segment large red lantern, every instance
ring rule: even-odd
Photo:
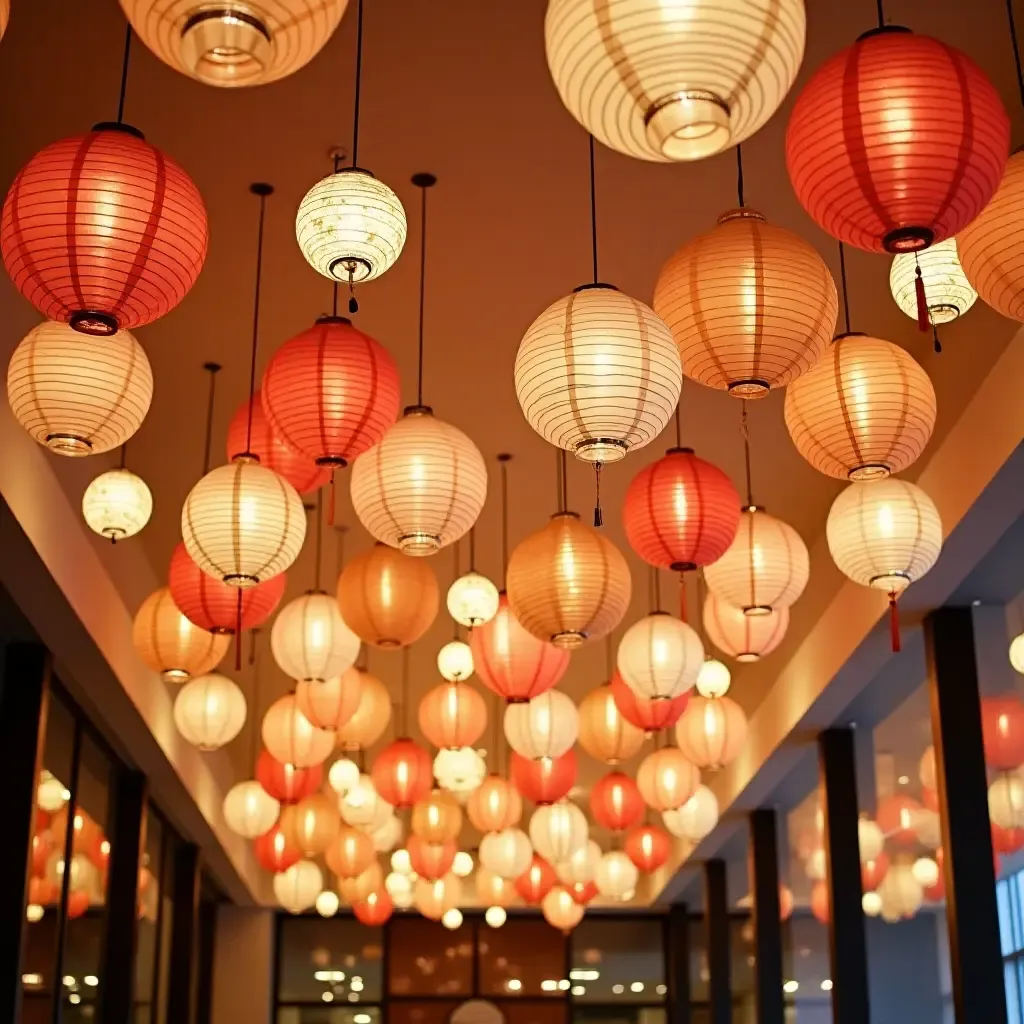
[[[253,849],[257,860],[264,869],[275,874],[285,871],[301,859],[301,852],[292,844],[279,824],[275,824],[270,830],[253,841]]]
[[[529,868],[514,881],[515,887],[520,896],[527,904],[538,905],[558,881],[554,868],[541,856],[534,854]]]
[[[364,925],[372,927],[381,927],[388,921],[394,911],[394,905],[390,896],[383,889],[369,893],[364,900],[359,900],[352,904],[352,910],[355,917]]]
[[[571,748],[558,758],[529,759],[513,751],[510,760],[510,775],[512,783],[521,795],[539,805],[553,804],[567,795],[575,783],[578,765],[575,748]]]
[[[488,688],[510,703],[527,701],[549,690],[557,684],[568,668],[570,655],[568,651],[536,638],[519,623],[508,604],[507,595],[501,592],[498,611],[490,621],[472,631],[470,640],[476,673]]]
[[[690,694],[689,690],[674,698],[653,700],[642,697],[626,684],[616,669],[611,680],[612,692],[616,705],[623,716],[632,724],[648,733],[654,733],[675,725],[682,715],[689,701]]]
[[[613,832],[620,832],[635,825],[642,819],[645,808],[644,802],[636,783],[633,779],[621,772],[612,772],[600,779],[592,788],[590,796],[590,806],[595,821],[603,827]]]
[[[431,881],[442,878],[451,870],[458,848],[457,842],[453,840],[440,843],[429,843],[416,835],[410,835],[407,845],[411,866],[416,875]]]
[[[1013,770],[1024,763],[1024,705],[1016,696],[984,697],[981,702],[983,737],[986,764],[994,768],[1005,771]]]
[[[893,25],[868,32],[820,67],[798,97],[786,133],[786,163],[797,197],[813,219],[833,237],[867,251],[897,253],[919,251],[956,234],[980,213],[999,186],[1009,153],[1009,119],[997,92],[979,67],[957,48]]]
[[[427,751],[409,738],[401,738],[394,741],[379,754],[372,767],[371,777],[378,794],[386,801],[396,808],[410,807],[429,793],[433,783],[433,770],[432,761]]]
[[[667,862],[671,847],[670,837],[664,829],[650,825],[644,825],[632,829],[627,835],[624,845],[624,850],[639,870],[646,872],[652,872],[663,866]]]
[[[0,223],[0,249],[5,267],[18,290],[48,319],[64,322],[84,334],[105,335],[151,323],[175,307],[194,284],[205,261],[208,241],[206,208],[196,187],[183,169],[146,141],[140,132],[128,125],[103,122],[84,135],[53,142],[38,153],[19,171],[7,195]]]
[[[256,766],[256,779],[269,795],[283,804],[296,803],[320,789],[323,781],[323,770],[322,765],[306,768],[300,768],[276,760],[268,751],[264,750],[259,755]]]
[[[888,872],[890,863],[889,856],[883,851],[874,858],[862,862],[862,888],[864,892],[876,891]]]

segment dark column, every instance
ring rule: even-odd
[[[714,859],[705,862],[705,913],[707,932],[707,954],[710,977],[709,984],[709,1024],[732,1024],[732,1004],[730,971],[731,951],[727,895],[726,866],[723,860]]]
[[[199,851],[195,845],[182,843],[177,848],[174,859],[173,908],[168,983],[168,1020],[180,1024],[193,1024],[195,1017],[196,997],[198,977],[198,953],[200,946],[200,921],[199,906],[201,877]]]
[[[109,837],[111,845],[107,899],[107,916],[101,960],[100,1018],[104,1024],[130,1024],[133,1018],[135,957],[137,940],[139,865],[144,843],[144,826],[146,813],[147,787],[145,777],[140,773],[121,768],[115,776]]]
[[[690,1024],[691,1019],[690,1004],[690,953],[688,908],[686,904],[672,904],[664,921],[664,941],[668,1012],[668,1024]]]
[[[211,1024],[213,979],[213,964],[215,952],[217,909],[217,904],[207,899],[200,902],[199,946],[197,976],[197,999],[196,1024]]]
[[[755,987],[756,1019],[759,1024],[784,1024],[783,962],[776,821],[775,811],[771,809],[757,809],[750,814],[750,876],[753,895],[755,948]]]
[[[970,608],[941,608],[926,617],[924,627],[934,749],[943,843],[946,908],[956,1020],[1006,1024],[1006,1013],[982,731],[972,618]]]
[[[4,651],[0,679],[0,776],[3,780],[5,799],[4,841],[0,845],[0,876],[10,881],[0,888],[0,1020],[17,1021],[21,1020],[21,952],[31,861],[31,843],[34,830],[35,800],[45,734],[49,692],[49,665],[47,652],[40,645],[10,644]]]
[[[824,789],[824,833],[830,905],[830,946],[832,990],[831,995],[834,1024],[869,1024],[868,978],[858,827],[858,806],[853,732],[849,729],[836,728],[824,731],[819,738],[820,772]]]

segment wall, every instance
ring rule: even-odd
[[[940,1024],[943,1020],[943,1004],[939,960],[939,928],[945,928],[944,915],[922,911],[910,920],[891,925],[878,918],[866,919],[871,1016],[871,1024]]]
[[[269,1024],[272,1005],[275,923],[273,911],[223,905],[218,911],[216,929],[211,1024]]]

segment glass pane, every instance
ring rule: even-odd
[[[473,992],[473,925],[467,920],[456,931],[448,930],[439,923],[418,917],[399,917],[391,919],[389,935],[389,989],[392,995],[405,996],[413,995],[468,996]]]
[[[566,944],[562,935],[541,919],[510,917],[504,926],[498,929],[482,927],[479,934],[479,982],[481,995],[533,997],[537,996],[564,997],[568,981],[560,990],[559,983],[566,973]]]
[[[573,1017],[574,1024],[666,1024],[667,1017],[665,1009],[660,1007],[643,1007],[623,1005],[614,1006],[574,1006]],[[737,1018],[734,1024],[742,1024]]]
[[[382,937],[380,929],[366,927],[351,918],[283,918],[280,925],[279,976],[278,1002],[345,1002],[357,1010],[356,1003],[380,1001],[382,992]]]
[[[658,1003],[665,999],[663,940],[663,923],[660,918],[628,919],[585,917],[572,934],[572,957],[570,977],[574,1002],[598,1003],[609,1002]]]
[[[451,1015],[461,1004],[457,1001],[453,1002],[441,1001],[421,1002],[399,1000],[391,1003],[388,1010],[388,1024],[447,1024]]]
[[[337,1006],[332,1003],[321,1006],[280,1007],[277,1012],[276,1024],[380,1024],[382,1011],[377,1007],[354,1008],[347,1006]]]
[[[1010,901],[1009,880],[1004,880],[997,883],[997,903],[1000,931],[1001,949],[1004,956],[1013,952],[1014,946],[1012,912]]]
[[[153,1020],[152,1005],[154,992],[155,966],[158,949],[157,937],[160,888],[163,829],[160,819],[150,809],[147,814],[145,844],[140,860],[139,879],[139,918],[137,936],[134,989],[135,1017],[136,1024],[149,1024]]]
[[[1006,993],[1008,1024],[1020,1024],[1020,995],[1017,980],[1017,965],[1012,961],[1005,961],[1004,966],[1004,981]]]

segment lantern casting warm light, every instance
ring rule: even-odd
[[[360,698],[358,707],[348,722],[337,728],[337,744],[340,749],[349,751],[364,750],[374,745],[383,734],[390,720],[391,714],[390,696],[388,690],[377,677],[362,669],[356,668],[348,671],[358,673]]]
[[[447,911],[456,906],[461,896],[461,882],[457,877],[449,873],[442,878],[431,881],[421,878],[415,882],[415,903],[421,914],[431,920],[439,921]]]
[[[551,865],[541,856],[534,854],[528,869],[515,879],[514,885],[517,892],[524,902],[531,905],[539,904],[545,896],[557,882],[557,876]]]
[[[648,735],[653,734],[673,726],[681,716],[688,702],[691,690],[686,691],[677,697],[669,699],[649,699],[638,695],[635,690],[626,684],[617,670],[613,675],[610,688],[617,707],[625,719]]]
[[[265,790],[257,780],[248,780],[237,783],[228,791],[223,803],[223,813],[225,822],[232,832],[246,839],[254,839],[266,833],[277,821],[281,806],[279,802]]]
[[[427,843],[435,844],[455,840],[461,830],[463,819],[462,811],[454,797],[443,789],[436,789],[413,805],[411,820],[411,831]]]
[[[336,830],[335,834],[325,848],[325,861],[329,870],[340,878],[356,878],[369,868],[374,861],[374,849],[372,839],[364,832],[351,826],[345,826]]]
[[[741,707],[729,697],[719,697],[710,699],[700,695],[694,695],[676,726],[676,735],[680,750],[691,761],[700,768],[718,769],[733,762],[739,754],[746,740],[748,727],[746,715]]]
[[[617,656],[618,671],[626,685],[641,698],[658,701],[679,697],[693,687],[704,659],[703,647],[696,631],[686,623],[663,612],[654,612],[635,623],[627,630],[619,644]]]
[[[499,596],[497,588],[491,580],[474,570],[461,576],[452,583],[447,595],[447,607],[450,615],[457,623],[471,629],[482,625],[492,619],[498,610]]]
[[[286,694],[273,703],[264,715],[261,730],[263,741],[269,753],[280,762],[306,768],[322,764],[330,755],[334,747],[334,734],[313,725],[300,711],[294,694]]]
[[[918,267],[924,288],[929,323],[939,325],[953,321],[965,313],[972,307],[978,296],[961,267],[957,252],[957,241],[951,237],[917,253],[906,253],[895,256],[890,271],[890,289],[898,307],[908,316],[915,320],[919,318],[916,283]]]
[[[165,682],[181,683],[193,676],[208,672],[220,663],[229,648],[230,637],[216,636],[197,627],[184,616],[174,603],[167,587],[154,592],[143,602],[135,616],[132,633],[134,646],[147,667],[160,674]]]
[[[512,783],[521,795],[539,805],[554,803],[568,795],[576,781],[577,773],[577,758],[573,747],[559,757],[534,759],[524,757],[515,751],[511,752],[509,770]]]
[[[452,870],[458,849],[454,837],[437,842],[432,842],[413,833],[409,838],[407,846],[410,872],[419,877],[431,880],[441,878]]]
[[[541,902],[543,916],[551,926],[565,932],[569,931],[579,923],[584,914],[584,907],[576,902],[569,890],[562,886],[555,886],[546,894]]]
[[[522,812],[522,801],[515,787],[499,775],[491,774],[470,795],[467,805],[467,814],[473,826],[483,833],[498,832],[512,827],[519,823]]]
[[[1010,771],[1024,764],[1024,702],[1014,695],[982,697],[981,705],[983,740],[986,765],[999,770]]]
[[[678,748],[664,747],[649,755],[641,762],[637,774],[637,784],[644,801],[655,811],[667,811],[681,807],[693,796],[700,782],[700,774],[697,768]]]
[[[278,825],[273,825],[270,830],[257,838],[253,844],[254,854],[257,860],[264,869],[276,874],[286,870],[301,859],[299,851],[289,843],[287,838]]]
[[[639,870],[650,873],[661,867],[667,862],[670,851],[670,839],[664,830],[656,826],[644,825],[633,829],[627,834],[624,846],[625,851]]]
[[[283,673],[293,679],[322,682],[339,676],[352,666],[359,652],[360,640],[347,626],[341,616],[336,599],[321,591],[311,591],[291,601],[280,610],[271,632],[271,650],[276,663]]]
[[[325,852],[335,840],[342,828],[336,800],[320,791],[309,795],[296,804],[286,806],[281,813],[281,829],[290,840],[306,857],[312,857]]]
[[[371,893],[384,890],[384,878],[382,870],[377,862],[373,861],[367,869],[359,875],[353,878],[338,878],[338,886],[343,897],[351,904],[368,899]]]
[[[664,811],[662,816],[665,826],[674,836],[694,842],[699,842],[716,827],[719,817],[719,804],[714,794],[707,786],[700,784],[688,801],[680,807]]]
[[[445,682],[431,689],[421,700],[418,712],[418,719],[421,731],[429,743],[439,748],[454,749],[474,745],[486,729],[487,709],[483,697],[468,684],[456,682]]]
[[[456,795],[461,799],[470,797],[475,790],[481,785],[487,772],[486,763],[477,751],[471,747],[466,746],[461,748],[440,750],[434,759],[433,768],[435,778],[440,786]]]
[[[594,880],[601,894],[613,900],[619,901],[629,899],[635,891],[639,876],[639,870],[626,853],[620,850],[613,850],[604,854],[598,865]]]
[[[296,707],[316,728],[332,731],[345,726],[353,717],[361,703],[361,676],[357,669],[349,668],[339,676],[322,681],[305,679],[299,681],[295,689]],[[331,766],[331,773],[338,771],[338,783],[342,782],[341,773],[345,773],[347,785],[353,784],[358,777],[358,769],[352,761],[340,761]],[[332,773],[331,782],[332,788],[337,788]],[[347,769],[338,765],[349,765]]]
[[[989,815],[993,824],[1002,829],[1017,829],[1024,828],[1024,780],[1013,774],[1002,774],[989,785],[988,796]]]
[[[293,914],[299,914],[313,906],[317,897],[323,888],[323,875],[317,864],[310,860],[301,860],[273,877],[274,894],[283,908]]]
[[[82,505],[83,518],[92,531],[113,542],[129,538],[139,533],[147,524],[152,513],[153,501],[149,488],[139,476],[125,469],[116,469],[102,473],[91,481],[83,494]]]
[[[561,757],[575,742],[578,734],[579,718],[577,710],[571,699],[562,691],[550,690],[524,703],[515,703],[507,705],[504,718],[505,735],[512,749],[523,756],[532,759]]]
[[[532,845],[528,836],[518,828],[511,827],[498,832],[490,833],[484,836],[480,844],[479,859],[481,865],[502,878],[515,879],[528,869],[533,855]]]
[[[178,730],[187,741],[203,751],[216,750],[233,740],[240,732],[246,720],[246,701],[241,689],[230,678],[214,673],[192,677],[177,693],[174,703],[174,719]]]
[[[589,831],[585,815],[574,803],[564,800],[555,804],[542,806],[536,809],[529,822],[529,836],[535,852],[552,863],[562,863],[587,843]]]
[[[494,873],[482,867],[477,870],[476,877],[476,888],[477,896],[481,904],[493,907],[505,907],[512,903],[516,895],[513,882]]]
[[[710,643],[724,654],[742,663],[755,662],[775,650],[783,640],[789,625],[790,613],[789,608],[772,608],[767,615],[746,615],[741,608],[733,607],[708,592],[703,609],[703,623]]]
[[[401,737],[383,749],[374,762],[371,774],[376,789],[382,798],[396,808],[410,807],[425,796],[430,790],[433,779],[432,761],[427,751],[410,739]]]
[[[695,684],[695,688],[701,697],[713,699],[723,697],[729,690],[731,683],[731,674],[727,666],[718,660],[711,658],[707,658],[702,665]]]
[[[602,827],[614,832],[624,831],[640,821],[644,813],[644,800],[636,784],[631,777],[620,772],[613,772],[604,776],[592,787],[590,795],[590,806],[595,821]]]
[[[587,883],[593,879],[602,856],[601,847],[593,840],[588,840],[585,844],[577,849],[566,859],[555,864],[555,871],[559,881],[570,887],[577,883]]]
[[[343,820],[348,824],[370,833],[381,827],[392,814],[394,808],[378,793],[370,776],[363,774],[341,799],[339,807]]]
[[[387,893],[375,891],[367,894],[366,898],[352,903],[352,909],[355,916],[362,924],[371,927],[382,927],[391,917],[395,905]]]
[[[437,661],[438,669],[443,678],[451,682],[467,679],[473,674],[473,661],[471,649],[467,643],[456,639],[444,645],[438,653]]]
[[[331,890],[325,890],[317,896],[314,906],[317,912],[321,917],[330,918],[337,914],[340,907],[340,900],[337,894]]]
[[[461,912],[458,908],[453,907],[448,910],[442,915],[441,920],[442,925],[447,929],[453,931],[461,927],[463,920],[463,916]]]
[[[265,749],[259,755],[256,766],[256,778],[266,791],[275,799],[284,804],[296,802],[319,789],[322,783],[322,768],[318,765],[307,768],[299,768],[292,764],[278,761]]]
[[[580,718],[579,741],[584,750],[599,761],[614,765],[630,759],[639,751],[645,739],[644,732],[628,720],[617,707],[611,685],[606,683],[587,694],[581,702],[578,709]]]

